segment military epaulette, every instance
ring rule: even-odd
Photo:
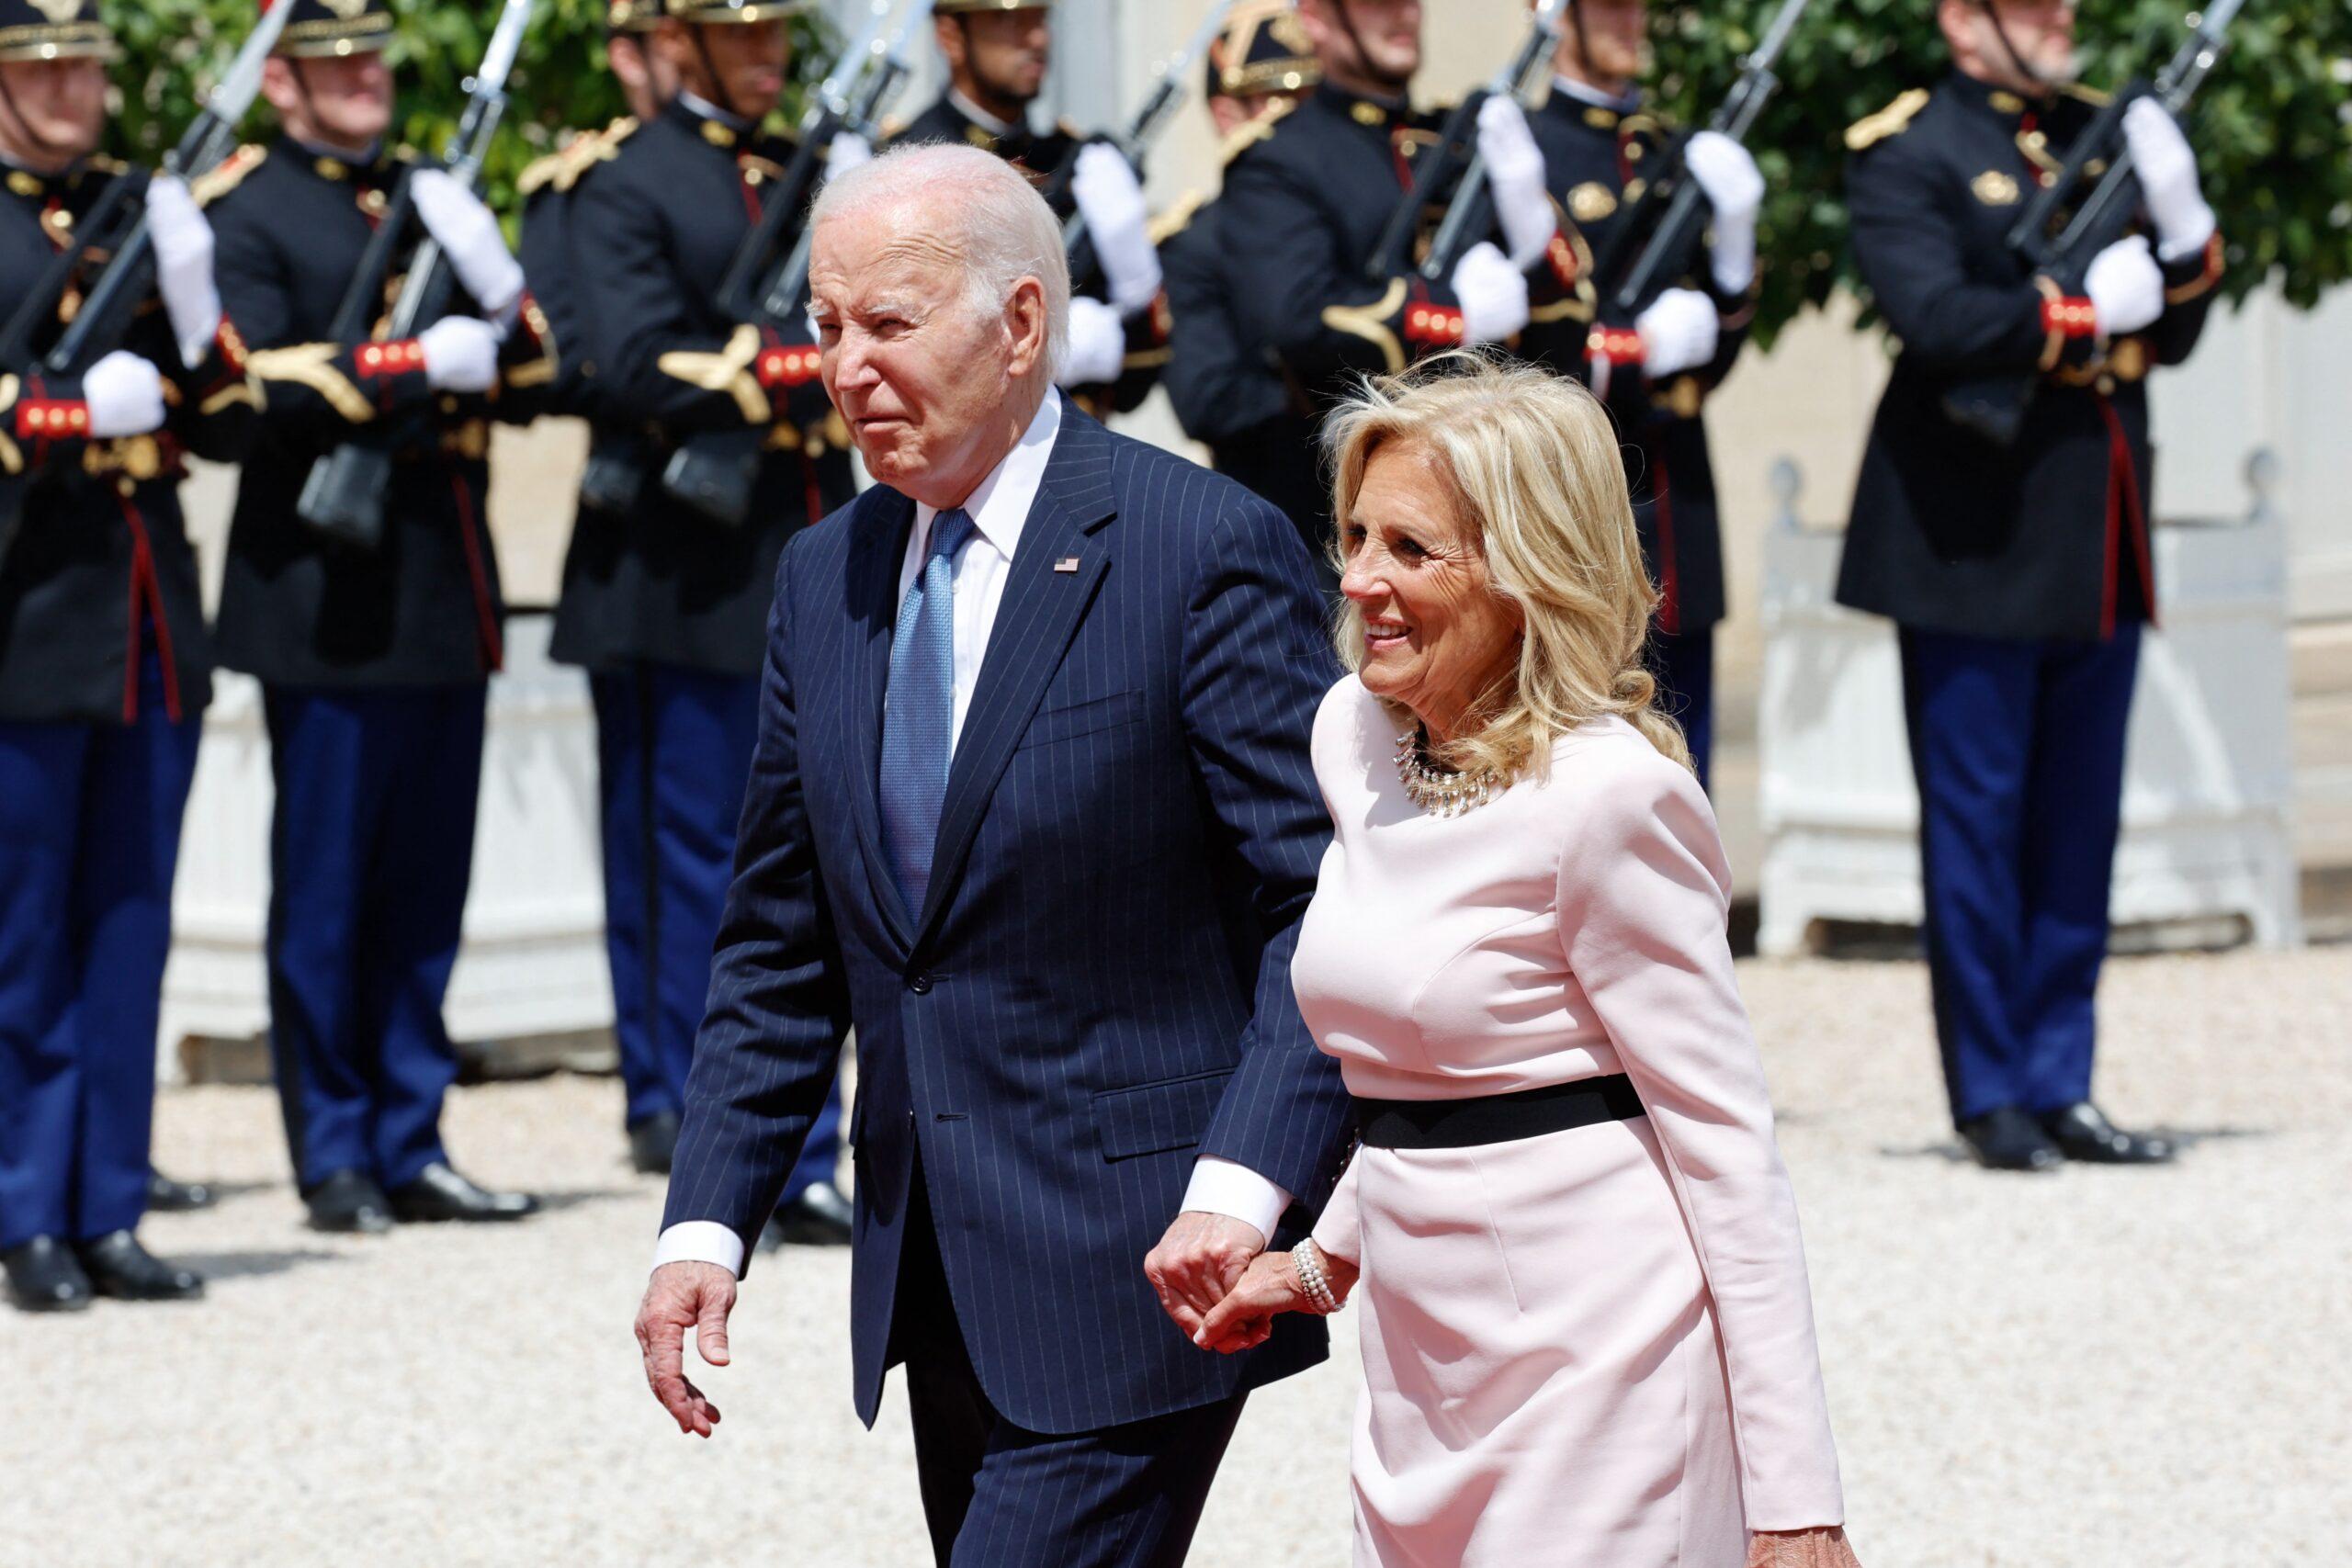
[[[547,186],[566,193],[595,164],[616,157],[620,146],[639,126],[633,117],[621,117],[601,131],[581,133],[552,152],[535,161],[526,168],[518,178],[517,194],[527,197]]]
[[[1928,102],[1931,95],[1928,89],[1915,88],[1903,93],[1885,107],[1854,123],[1845,133],[1845,143],[1849,151],[1860,152],[1906,130],[1909,123]]]
[[[227,159],[191,183],[191,193],[199,207],[208,206],[237,188],[268,157],[268,148],[258,144],[247,144],[240,147]]]
[[[1219,159],[1220,166],[1228,165],[1245,151],[1272,136],[1277,125],[1295,110],[1299,100],[1292,97],[1279,101],[1263,114],[1239,127],[1227,138],[1220,149]]]
[[[1148,238],[1155,246],[1163,244],[1186,230],[1205,202],[1205,194],[1197,188],[1189,190],[1171,207],[1150,222],[1148,228]]]

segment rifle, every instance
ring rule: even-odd
[[[1679,276],[1696,264],[1710,210],[1703,188],[1687,174],[1687,138],[1678,145],[1665,172],[1649,186],[1595,265],[1597,289],[1609,312],[1621,321],[1631,321],[1651,299],[1664,281]],[[1706,127],[1742,144],[1781,85],[1775,71],[1812,0],[1786,0],[1755,49],[1743,61],[1740,73]]]
[[[37,355],[33,346],[40,332],[52,321],[91,242],[103,243],[133,195],[143,195],[143,183],[126,178],[114,181],[79,227],[85,243],[69,245],[54,261],[0,332],[0,372],[20,374],[30,366],[45,376],[74,378],[119,344],[139,304],[143,300],[153,282],[149,264],[152,242],[144,212],[135,219],[66,330],[46,355]],[[188,179],[199,177],[222,163],[235,150],[237,127],[259,92],[264,68],[294,10],[289,5],[273,6],[264,14],[202,109],[164,163],[164,173]],[[21,516],[14,498],[0,495],[0,558],[4,560]]]
[[[1124,132],[1102,140],[1118,150],[1141,179],[1150,152],[1189,95],[1191,68],[1219,34],[1236,0],[1218,0],[1185,45],[1155,66],[1152,86]],[[1073,211],[1064,227],[1064,244],[1076,293],[1100,266],[1081,213]],[[1074,155],[1069,171],[1075,175]]]
[[[870,0],[866,23],[820,85],[804,117],[795,156],[763,208],[761,220],[739,247],[717,298],[722,314],[767,331],[780,327],[803,308],[812,240],[806,219],[821,177],[824,152],[843,130],[870,129],[888,96],[910,72],[902,49],[912,17],[902,18],[886,39],[883,33],[901,0]],[[663,487],[673,497],[723,525],[739,528],[748,520],[768,431],[752,426],[698,433],[687,438],[664,468]],[[774,260],[786,234],[797,228],[793,249],[779,264]]]
[[[2176,119],[2183,116],[2227,46],[2227,31],[2244,0],[2213,0],[2200,16],[2191,14],[2190,35],[2152,85],[2135,81],[2109,101],[2071,147],[2062,170],[2026,206],[2007,238],[2008,247],[2068,296],[2080,295],[2091,263],[2107,247],[2129,236],[2141,209],[2140,188],[2123,130],[2124,111],[2138,98],[2153,96]],[[1945,412],[1954,422],[2003,447],[2015,444],[2041,379],[2037,376],[1978,378],[1955,384],[1942,397]],[[2067,204],[2091,180],[2094,167],[2105,166],[2062,230],[2052,233]]]
[[[1447,280],[1475,235],[1484,236],[1491,220],[1487,175],[1482,154],[1475,151],[1476,113],[1487,98],[1509,94],[1526,103],[1556,50],[1567,0],[1543,0],[1534,16],[1534,28],[1519,55],[1492,79],[1475,103],[1456,107],[1455,115],[1470,111],[1467,132],[1474,146],[1451,203],[1420,268],[1422,276],[1430,281]]]
[[[299,500],[298,514],[306,524],[346,543],[371,549],[380,543],[400,432],[379,432],[366,439],[347,440],[313,464]],[[533,6],[533,0],[507,0],[479,70],[467,85],[469,101],[450,149],[447,171],[469,191],[476,187],[508,101],[505,90]],[[333,327],[334,340],[349,344],[366,341],[414,209],[413,185],[403,177],[339,307]],[[404,341],[446,315],[456,283],[454,269],[429,234],[417,248],[387,328],[390,339]]]

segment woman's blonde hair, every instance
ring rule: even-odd
[[[1324,438],[1332,467],[1342,570],[1347,525],[1372,457],[1389,443],[1410,443],[1433,456],[1478,529],[1493,592],[1515,605],[1522,629],[1516,667],[1473,705],[1474,724],[1445,745],[1442,761],[1464,771],[1494,770],[1507,777],[1545,774],[1554,741],[1595,716],[1616,713],[1634,724],[1661,753],[1689,767],[1689,749],[1679,725],[1654,706],[1657,685],[1642,659],[1657,596],[1644,565],[1615,432],[1603,406],[1579,383],[1475,351],[1455,351],[1398,375],[1369,381],[1327,422]],[[1351,601],[1339,616],[1339,655],[1351,671],[1361,667],[1364,623]]]

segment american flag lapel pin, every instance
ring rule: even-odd
[[[1053,569],[1057,574],[1075,574],[1080,570],[1080,558],[1074,556],[1057,558]]]

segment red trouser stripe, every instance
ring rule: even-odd
[[[2128,436],[2109,398],[2102,396],[2097,401],[2109,434],[2109,445],[2101,637],[2113,635],[2117,606],[2120,536],[2128,527],[2149,622],[2154,625],[2158,615],[2150,555],[2149,525]]]
[[[182,721],[183,712],[170,629],[160,594],[160,585],[148,533],[132,497],[120,496],[118,500],[132,536],[133,552],[129,606],[123,717],[126,725],[137,722],[141,649],[140,630],[143,610],[155,626],[168,719],[175,723]]]
[[[503,643],[492,598],[472,498],[462,476],[452,475],[452,488],[458,504],[459,531],[465,552],[486,670],[493,672],[503,670]]]

